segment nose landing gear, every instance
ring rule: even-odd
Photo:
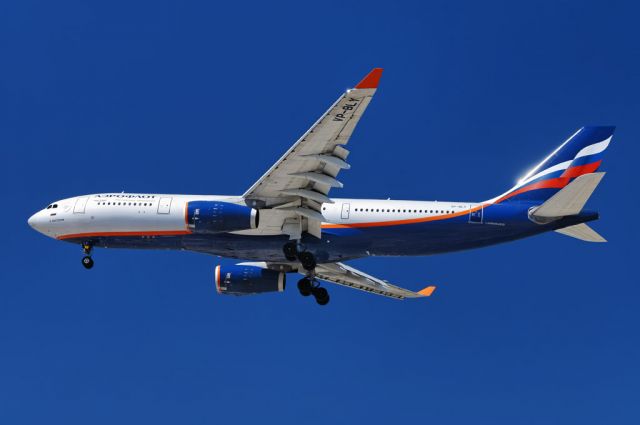
[[[87,243],[82,243],[83,252],[85,255],[82,259],[82,264],[86,269],[90,269],[94,266],[94,262],[91,256],[92,247],[91,244]]]

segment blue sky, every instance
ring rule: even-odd
[[[640,419],[640,351],[637,267],[640,52],[637,7],[631,2],[412,2],[224,2],[51,2],[24,0],[0,5],[0,139],[4,240],[0,247],[0,422],[9,424],[218,423],[283,423],[594,424],[636,424]],[[331,305],[322,309],[293,290],[257,297],[235,298],[215,295],[213,269],[220,259],[192,253],[113,250],[97,250],[93,271],[82,269],[80,248],[45,238],[28,227],[25,219],[51,201],[80,194],[110,191],[170,193],[239,194],[249,187],[344,89],[352,86],[375,65],[386,68],[379,90],[350,143],[352,169],[340,176],[346,186],[334,196],[481,201],[502,192],[581,125],[618,125],[603,165],[608,174],[589,205],[603,216],[593,227],[610,241],[607,245],[587,244],[554,233],[481,250],[422,258],[376,258],[352,262],[365,271],[415,289],[432,282],[440,287],[430,300],[400,302],[333,287]]]

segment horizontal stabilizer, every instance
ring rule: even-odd
[[[604,172],[581,175],[545,202],[531,214],[536,217],[551,218],[575,215],[579,214],[582,210],[585,204],[605,174]]]
[[[556,232],[581,240],[589,242],[607,242],[604,238],[586,224],[583,223],[575,225],[556,230]]]

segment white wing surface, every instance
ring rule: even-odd
[[[336,179],[341,170],[351,168],[346,161],[349,151],[345,148],[360,118],[366,109],[377,88],[382,72],[382,68],[375,68],[353,89],[347,90],[285,154],[255,183],[242,195],[254,208],[279,208],[290,213],[299,219],[300,229],[304,220],[306,231],[320,238],[320,225],[322,218],[320,207],[322,203],[331,203],[327,193],[333,188],[342,188],[342,183]]]
[[[436,286],[429,286],[417,292],[412,291],[396,286],[358,270],[343,263],[326,263],[322,264],[318,264],[315,271],[317,278],[330,282],[383,296],[399,299],[412,298],[417,298],[429,296],[434,292]]]
[[[343,263],[324,263],[316,265],[315,274],[316,278],[329,282],[375,294],[397,299],[429,297],[436,290],[436,286],[428,286],[421,290],[416,292],[393,285],[385,281],[367,274]],[[237,265],[243,265],[288,272],[295,272],[297,266],[291,263],[253,262],[242,262]],[[307,274],[301,267],[298,272],[302,274]]]

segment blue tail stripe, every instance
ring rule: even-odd
[[[564,146],[543,164],[540,166],[540,170],[568,161],[573,160],[578,153],[584,148],[607,139],[614,133],[615,127],[613,126],[595,126],[591,127],[583,127],[571,138],[565,146]]]

